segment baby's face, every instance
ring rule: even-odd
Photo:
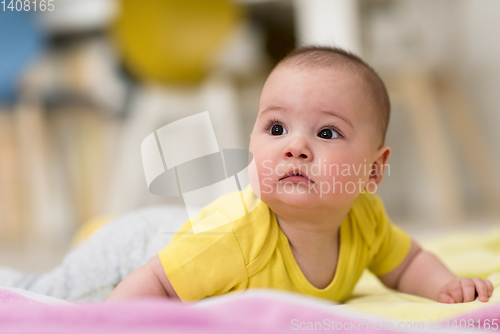
[[[260,98],[258,116],[251,135],[250,148],[256,162],[262,200],[274,210],[291,206],[314,210],[327,207],[331,208],[351,206],[358,194],[366,187],[378,147],[374,103],[369,91],[358,75],[344,69],[326,68],[288,67],[284,66],[273,71],[265,84]],[[307,176],[284,177],[288,172],[293,170]],[[367,190],[373,192],[375,187],[368,186]],[[252,183],[255,190],[256,181],[253,177]]]

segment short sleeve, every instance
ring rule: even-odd
[[[381,276],[391,272],[393,270],[403,261],[408,254],[411,247],[412,239],[408,234],[398,227],[393,225],[386,213],[383,203],[378,197],[374,196],[375,200],[376,219],[375,240],[371,250],[372,258],[367,268],[376,275]]]
[[[234,291],[242,290],[247,286],[248,277],[243,255],[238,242],[232,230],[232,224],[225,224],[206,232],[193,234],[191,228],[158,252],[158,255],[165,273],[180,299],[184,301],[195,301],[208,297]],[[218,219],[216,215],[204,219]]]

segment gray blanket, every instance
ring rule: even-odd
[[[187,210],[181,206],[163,206],[141,209],[115,219],[99,229],[86,241],[68,252],[60,265],[50,271],[31,274],[27,274],[8,268],[0,267],[0,286],[18,288],[69,301],[104,301],[122,280],[134,270],[143,265],[161,249],[167,245],[178,229],[188,218]]]

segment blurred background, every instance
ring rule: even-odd
[[[308,44],[341,46],[361,56],[379,73],[388,87],[393,108],[386,142],[393,150],[384,181],[378,191],[392,220],[410,231],[427,232],[467,225],[482,226],[497,224],[500,214],[500,179],[496,172],[500,166],[500,136],[497,129],[500,124],[500,45],[498,41],[500,2],[493,0],[149,0],[56,0],[31,2],[6,0],[0,7],[0,264],[31,272],[51,268],[61,260],[78,228],[89,220],[120,215],[138,208],[169,203],[183,205],[182,198],[165,198],[149,194],[142,169],[140,144],[148,134],[172,121],[209,110],[220,148],[248,148],[249,138],[256,116],[260,91],[267,75],[274,65],[296,46]]]

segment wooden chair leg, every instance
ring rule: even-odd
[[[426,71],[418,71],[407,75],[401,79],[401,88],[408,103],[408,108],[422,159],[422,165],[433,186],[438,198],[438,219],[444,223],[456,223],[462,220],[464,216],[462,205],[463,202],[459,185],[459,179],[456,173],[456,169],[453,165],[449,149],[446,144],[445,128],[439,115],[440,111],[438,99],[431,75]]]
[[[473,176],[477,182],[484,200],[489,212],[496,215],[500,214],[500,207],[497,202],[500,198],[500,182],[493,158],[493,153],[489,148],[487,141],[476,120],[466,96],[452,77],[448,75],[443,75],[438,77],[438,83],[445,107],[444,109],[447,119],[454,134],[455,139],[458,143],[467,163],[473,172]]]

